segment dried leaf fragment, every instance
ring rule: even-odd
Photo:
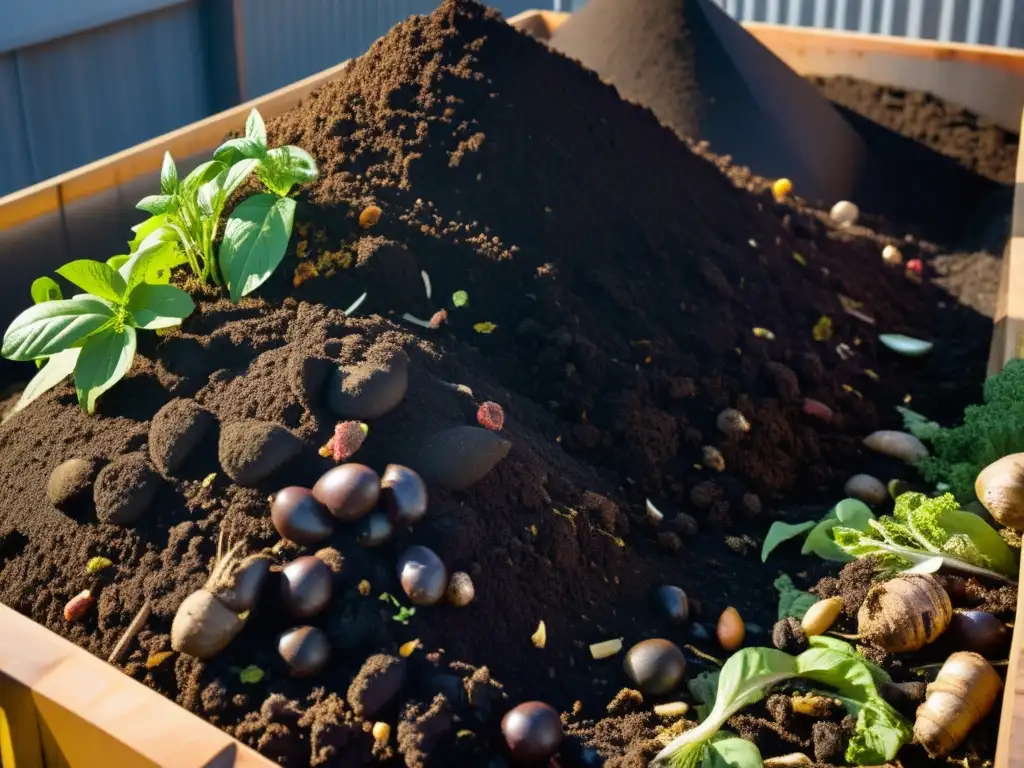
[[[402,658],[407,658],[413,654],[417,649],[421,647],[420,639],[414,639],[405,643],[400,646],[399,653]]]
[[[145,663],[146,668],[151,670],[157,668],[174,655],[174,651],[164,651],[150,654]]]
[[[492,322],[487,321],[474,324],[473,328],[477,333],[486,334],[490,334],[497,329],[498,325]]]

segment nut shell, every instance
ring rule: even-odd
[[[428,495],[426,485],[420,476],[413,470],[401,465],[393,464],[387,466],[380,480],[381,505],[393,523],[398,526],[410,526],[418,522],[425,516],[428,505]]]
[[[435,552],[425,547],[416,545],[407,549],[399,559],[398,572],[401,584],[410,602],[416,605],[431,605],[437,603],[444,597],[448,584],[447,568]]]
[[[286,631],[278,638],[278,652],[287,665],[292,677],[306,677],[316,674],[326,665],[330,657],[330,646],[326,636],[320,629],[309,626],[301,626]]]
[[[680,648],[668,640],[657,638],[642,641],[632,646],[626,654],[624,661],[624,671],[642,693],[648,695],[660,695],[672,691],[680,682],[685,674],[686,664],[685,658]]]
[[[278,492],[271,501],[271,519],[275,528],[282,537],[299,544],[309,545],[318,543],[329,537],[333,531],[332,519],[326,508],[315,499],[309,489],[296,486],[289,486]]]
[[[542,702],[530,701],[518,705],[505,714],[502,720],[501,729],[514,762],[532,764],[546,762],[557,752],[561,745],[564,737],[559,714],[554,708]]]
[[[689,602],[686,594],[681,588],[670,585],[664,585],[657,590],[656,597],[659,606],[664,614],[673,625],[683,625],[689,618]]]
[[[281,572],[281,602],[288,614],[295,618],[308,619],[320,613],[330,602],[333,590],[332,571],[324,561],[314,556],[302,556],[288,564]]]
[[[380,497],[380,477],[372,468],[358,463],[346,463],[329,470],[318,479],[312,490],[313,497],[328,509],[335,518],[347,522],[358,520],[370,513],[377,504]]]

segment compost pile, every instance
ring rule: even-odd
[[[907,402],[936,420],[953,423],[979,394],[990,320],[878,257],[888,237],[866,230],[839,232],[818,212],[740,189],[645,110],[621,100],[614,89],[469,0],[446,0],[433,15],[405,20],[299,109],[267,124],[271,142],[298,144],[316,156],[322,178],[301,193],[293,251],[256,297],[234,306],[209,293],[181,329],[142,347],[130,376],[101,399],[96,418],[80,414],[68,386],[44,397],[0,427],[0,599],[104,658],[147,599],[153,612],[126,661],[126,671],[285,765],[359,765],[381,757],[409,765],[483,765],[501,750],[497,721],[510,704],[532,697],[599,722],[581,731],[613,765],[638,765],[655,751],[651,714],[621,715],[621,659],[592,660],[587,644],[622,636],[626,645],[656,635],[716,648],[700,628],[731,604],[747,619],[748,638],[767,644],[777,596],[755,553],[768,521],[830,505],[845,477],[867,469],[888,477],[898,465],[864,454],[859,439],[879,426],[898,426],[894,405]],[[334,653],[330,666],[310,680],[291,679],[276,652],[276,636],[293,624],[270,602],[255,610],[241,635],[209,663],[169,652],[171,619],[182,600],[205,581],[222,532],[247,553],[269,548],[277,566],[304,552],[282,541],[268,520],[268,496],[288,485],[310,486],[333,462],[321,453],[337,421],[322,396],[335,366],[381,366],[400,349],[408,356],[408,392],[399,407],[374,420],[355,459],[379,468],[401,456],[460,468],[480,458],[466,442],[427,439],[473,422],[483,401],[505,410],[495,469],[465,491],[431,484],[428,516],[393,544],[363,550],[343,526],[325,542],[344,556],[329,609],[311,622],[325,630]],[[423,606],[403,624],[381,593],[403,596],[394,569],[400,551],[412,543],[433,547],[450,569],[470,574],[477,598],[467,607]],[[280,437],[287,464],[246,488],[224,475],[225,453],[250,457],[266,444],[269,422],[299,437]],[[153,491],[152,502],[130,528],[98,523],[89,490],[96,468],[116,465],[103,489],[113,506]],[[684,637],[650,599],[662,583],[684,588],[697,621]],[[183,460],[156,469],[146,464],[200,419],[200,407],[217,418]],[[897,356],[875,342],[879,329],[935,340],[937,353],[917,360]],[[56,510],[46,492],[52,469],[72,457],[86,460]],[[61,616],[67,599],[88,586],[97,597],[95,610],[73,625]],[[725,434],[715,424],[726,408],[741,410],[751,429]],[[389,746],[374,745],[373,719],[399,724]],[[935,248],[917,240],[900,244],[907,259],[932,257]],[[419,328],[402,315],[427,319],[443,308],[447,316],[437,329]],[[372,230],[360,227],[360,214],[373,204],[383,213]],[[644,517],[648,497],[666,514],[657,528]],[[84,564],[95,556],[114,563],[87,579]],[[368,298],[351,319],[341,311],[365,290]],[[541,620],[547,629],[543,651],[530,640]],[[415,639],[418,648],[399,662],[399,647]],[[455,291],[468,293],[468,304],[452,306]],[[440,444],[436,457],[412,447]]]

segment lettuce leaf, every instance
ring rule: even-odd
[[[798,589],[787,574],[782,574],[772,583],[779,593],[778,620],[791,617],[801,620],[809,608],[818,601],[818,597],[808,592]]]

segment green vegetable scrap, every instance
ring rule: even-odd
[[[893,759],[900,748],[912,738],[911,726],[879,695],[876,685],[888,679],[884,673],[857,654],[846,644],[831,638],[810,638],[811,648],[795,657],[774,649],[746,648],[731,656],[719,672],[700,675],[691,682],[691,693],[705,705],[698,707],[698,713],[704,718],[700,725],[673,739],[655,759],[654,764],[676,768],[709,768],[726,765],[736,768],[761,768],[761,759],[756,747],[736,744],[740,739],[719,730],[736,712],[763,699],[772,687],[793,678],[804,678],[826,687],[856,718],[856,727],[847,747],[846,761],[858,765],[877,765]],[[706,705],[713,698],[714,703],[708,712]]]
[[[1018,573],[1017,556],[997,532],[976,514],[962,510],[952,493],[932,499],[920,493],[908,492],[900,495],[896,500],[893,515],[870,521],[868,529],[860,529],[838,526],[833,529],[835,544],[852,557],[877,557],[886,571],[901,571],[941,557],[943,567],[1006,581]]]
[[[92,575],[113,565],[112,561],[105,557],[99,556],[90,559],[86,565],[86,571],[88,575]]]
[[[870,522],[876,518],[867,505],[857,499],[847,498],[840,502],[818,523],[812,521],[796,524],[790,524],[777,521],[773,523],[767,535],[762,548],[762,562],[766,561],[769,554],[780,544],[809,530],[801,551],[802,554],[814,554],[826,560],[837,562],[848,562],[855,559],[838,547],[833,539],[832,532],[839,525],[858,530],[867,530]]]
[[[931,455],[917,463],[916,467],[930,483],[947,483],[956,497],[965,503],[975,498],[974,481],[982,469],[1003,456],[1024,451],[1024,359],[1015,359],[1008,362],[1003,371],[989,378],[984,384],[984,404],[969,406],[965,409],[962,425],[948,429],[906,408],[898,409],[903,416],[906,429],[923,441],[931,444]]]
[[[239,671],[239,678],[242,683],[247,684],[252,684],[259,683],[263,678],[265,674],[261,668],[255,665],[250,665],[243,668]]]
[[[27,386],[12,412],[18,411],[69,376],[73,374],[80,407],[92,415],[98,398],[120,380],[131,367],[135,354],[137,329],[156,330],[180,324],[194,309],[193,301],[186,292],[154,277],[154,267],[168,259],[170,244],[156,242],[137,252],[117,270],[102,262],[84,259],[71,262],[57,270],[58,274],[86,292],[67,299],[48,301],[35,305],[18,315],[8,328],[3,338],[2,355],[12,361],[47,360]]]
[[[464,290],[459,290],[453,293],[452,300],[453,306],[457,308],[461,308],[468,305],[469,297],[468,293]]]
[[[780,620],[790,617],[802,619],[809,608],[818,601],[818,597],[808,592],[797,589],[791,578],[786,574],[782,574],[774,581],[773,585],[779,593],[778,618]]]
[[[397,609],[396,613],[391,619],[404,625],[408,625],[411,618],[415,615],[416,611],[415,607],[402,605],[395,597],[386,592],[381,594],[379,600],[389,602]]]

